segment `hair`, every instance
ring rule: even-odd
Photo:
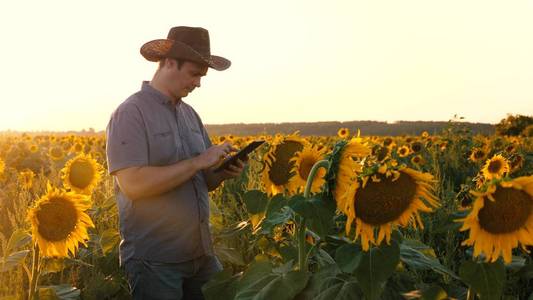
[[[168,59],[172,59],[176,61],[177,63],[177,68],[180,69],[181,69],[182,65],[188,60],[172,58],[168,58]],[[159,62],[159,69],[163,68],[163,67],[165,63],[165,59],[167,58],[162,58]]]

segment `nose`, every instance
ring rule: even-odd
[[[201,87],[201,79],[199,78],[197,79],[196,79],[194,83],[197,88]]]

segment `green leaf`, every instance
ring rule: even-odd
[[[290,300],[294,298],[306,285],[309,278],[309,274],[305,272],[297,271],[291,271],[289,272],[278,276],[259,291],[259,293],[252,298],[257,300],[262,299],[268,300],[271,299]]]
[[[265,274],[270,274],[272,271],[272,265],[267,260],[266,262],[260,261],[261,262],[253,261],[244,273],[238,284],[239,290],[243,287],[251,285],[256,282],[261,278],[265,276]]]
[[[243,261],[242,253],[238,250],[234,248],[230,248],[219,245],[215,245],[214,249],[216,253],[216,254],[222,261],[227,262],[240,266],[244,266],[245,264],[244,259]]]
[[[248,270],[244,274],[238,284],[238,290],[235,296],[235,300],[247,300],[252,299],[256,300],[263,299],[290,300],[294,298],[306,285],[309,278],[309,274],[305,272],[295,271],[282,272],[288,268],[278,268],[274,273],[270,262],[257,262],[252,264]]]
[[[21,229],[17,229],[12,233],[7,245],[7,253],[10,253],[16,249],[24,246],[28,244],[31,240],[31,235],[26,232],[26,231]]]
[[[293,215],[292,211],[289,208],[285,207],[280,211],[278,212],[274,212],[266,216],[263,220],[261,224],[261,230],[258,232],[262,234],[267,234],[271,233],[275,226],[279,225],[280,224],[284,224],[289,220],[291,219]]]
[[[373,300],[378,299],[382,292],[385,284],[387,280],[393,273],[400,260],[400,250],[396,241],[391,240],[391,246],[384,243],[377,247],[373,247],[367,252],[363,252],[359,265],[355,271],[355,275],[367,299]]]
[[[120,242],[120,238],[119,234],[117,230],[112,228],[110,228],[102,232],[102,233],[99,238],[99,242],[102,252],[104,256],[111,252],[119,243]]]
[[[324,267],[333,264],[335,264],[335,260],[324,250],[319,248],[316,252],[315,256],[317,260],[317,262],[320,267]]]
[[[504,267],[508,270],[518,271],[526,265],[526,259],[523,257],[516,256],[512,256],[512,261]]]
[[[355,300],[363,298],[363,293],[355,277],[346,274],[342,274],[340,269],[335,263],[321,268],[310,277],[307,287],[295,298],[299,300],[328,300],[333,299],[350,300],[354,299]]]
[[[27,255],[30,251],[28,250],[22,250],[20,251],[14,252],[10,254],[4,259],[0,259],[0,272],[4,272],[9,270],[18,266],[23,262]]]
[[[319,291],[313,299],[322,300],[328,300],[332,299],[339,300],[352,300],[363,299],[363,293],[355,277],[346,275],[339,274],[335,277],[324,281]]]
[[[315,299],[317,295],[321,290],[322,286],[325,282],[330,280],[336,277],[341,271],[336,264],[332,264],[320,268],[317,272],[313,273],[310,278],[306,287],[302,291],[301,293],[297,295],[296,299],[300,300],[309,299]]]
[[[53,300],[57,299],[64,300],[70,300],[79,299],[80,295],[80,290],[68,284],[60,284],[62,285],[46,286],[40,286],[38,290],[38,294],[39,300]]]
[[[288,261],[292,260],[296,261],[298,258],[298,249],[295,247],[291,245],[283,245],[278,250],[283,259],[283,261]]]
[[[363,254],[360,246],[355,244],[345,244],[338,248],[337,249],[335,255],[335,260],[342,271],[346,273],[353,273],[359,265],[361,261]]]
[[[481,300],[490,299],[499,299],[502,292],[505,281],[505,265],[499,260],[493,263],[478,263],[471,261],[464,261],[459,269],[459,275],[464,282],[479,295]]]
[[[517,273],[518,275],[526,280],[533,278],[533,263],[529,263],[521,268]]]
[[[331,205],[322,200],[321,196],[316,196],[308,199],[303,198],[299,201],[295,201],[291,203],[291,208],[298,214],[305,218],[306,218],[306,224],[308,228],[324,239],[325,237],[333,226],[334,208],[333,210]]]
[[[449,299],[449,298],[445,290],[444,290],[439,286],[435,284],[432,285],[426,288],[422,289],[422,295],[421,300],[444,300]]]
[[[268,198],[266,194],[258,190],[249,190],[251,191],[247,191],[243,196],[243,199],[246,205],[249,214],[256,214],[264,212],[267,206],[268,202]]]
[[[288,201],[283,195],[279,194],[268,201],[265,217],[261,224],[261,230],[258,232],[264,234],[269,234],[273,229],[277,225],[286,223],[293,215],[292,211],[286,207]]]
[[[235,297],[238,275],[232,275],[230,270],[224,270],[212,276],[214,277],[202,287],[202,291],[206,299],[207,300],[232,299]]]
[[[287,206],[288,202],[288,201],[282,194],[278,194],[273,197],[268,203],[266,211],[266,216],[267,218],[272,215],[276,213],[281,212],[283,207]]]
[[[424,248],[419,246],[418,249],[408,246],[405,242],[400,245],[400,257],[401,261],[410,267],[415,270],[432,270],[438,273],[442,274],[446,274],[456,279],[460,278],[452,271],[447,268],[441,264],[437,258],[429,256],[420,251],[420,250],[424,251]],[[426,250],[433,250],[433,249],[426,245]]]

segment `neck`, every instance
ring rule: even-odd
[[[159,72],[156,72],[153,77],[149,84],[155,89],[157,90],[169,98],[174,106],[178,103],[181,99],[172,94],[170,90],[166,84],[165,83],[164,79],[160,76]]]

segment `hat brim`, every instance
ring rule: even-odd
[[[143,57],[149,61],[156,62],[167,57],[172,58],[192,60],[193,61],[204,64],[216,70],[221,71],[228,69],[232,62],[221,56],[212,55],[209,57],[205,57],[186,44],[181,42],[167,39],[156,39],[158,40],[153,40],[146,43],[141,47],[140,52]],[[181,50],[180,53],[172,53],[172,50]]]

